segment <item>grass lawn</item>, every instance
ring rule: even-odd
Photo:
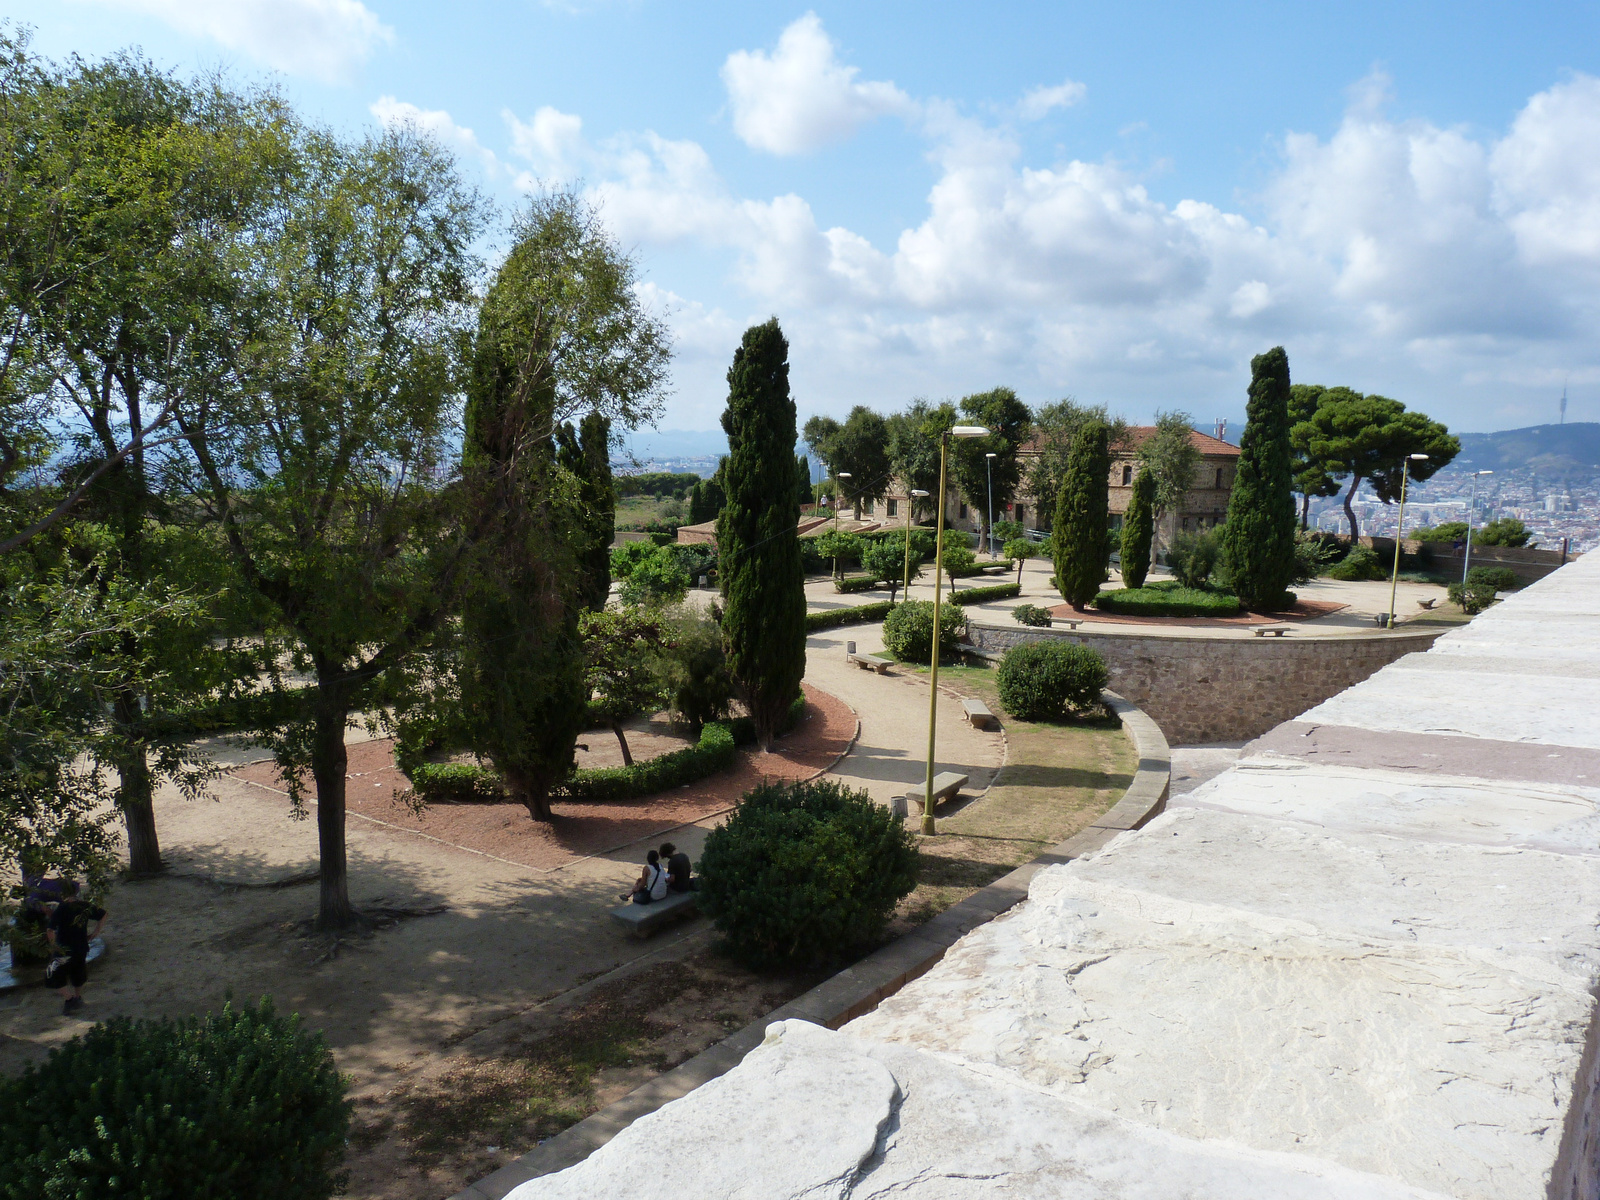
[[[1232,594],[1184,587],[1175,580],[1149,582],[1142,588],[1101,591],[1092,602],[1100,611],[1140,616],[1197,616],[1220,617],[1236,615],[1240,610],[1239,601]]]
[[[918,888],[900,904],[893,932],[920,924],[1053,845],[1077,833],[1116,802],[1131,783],[1138,762],[1134,749],[1114,716],[1060,724],[1022,722],[1002,716],[1007,742],[1007,763],[984,797],[937,821],[939,833],[921,842],[922,868]],[[983,699],[996,714],[1001,713],[992,666],[940,667],[940,683],[959,693]]]

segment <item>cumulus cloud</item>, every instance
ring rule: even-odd
[[[466,159],[475,161],[492,174],[499,169],[499,159],[493,151],[482,144],[472,129],[457,124],[445,110],[424,110],[414,104],[400,101],[391,95],[384,95],[370,105],[369,110],[378,121],[387,128],[410,125],[422,130]]]
[[[395,32],[359,0],[100,0],[110,6],[156,18],[185,34],[209,38],[285,73],[309,76],[325,83],[346,83],[377,48],[393,43]]]
[[[808,152],[847,137],[861,125],[887,114],[911,115],[916,109],[910,98],[891,82],[857,81],[858,68],[841,65],[835,58],[835,46],[815,13],[807,13],[782,31],[775,51],[735,51],[725,62],[721,74],[732,106],[734,130],[751,147],[778,155],[794,155]]]
[[[1088,91],[1086,85],[1077,81],[1068,80],[1058,85],[1037,87],[1026,93],[1018,105],[1018,114],[1023,120],[1032,121],[1041,119],[1055,109],[1073,106],[1082,101]]]

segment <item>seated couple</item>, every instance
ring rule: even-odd
[[[662,844],[659,851],[653,850],[648,852],[646,864],[630,892],[622,894],[621,899],[638,904],[646,904],[666,898],[669,892],[687,892],[693,890],[696,882],[691,876],[691,865],[688,855],[679,851],[671,842]]]

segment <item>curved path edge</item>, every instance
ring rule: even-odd
[[[763,1040],[769,1024],[788,1019],[806,1020],[833,1030],[867,1012],[936,965],[956,940],[1027,899],[1030,881],[1040,869],[1093,855],[1121,833],[1140,828],[1164,810],[1170,793],[1171,759],[1168,741],[1155,721],[1120,695],[1107,691],[1102,695],[1133,742],[1139,761],[1133,780],[1118,802],[1089,826],[949,908],[943,913],[673,1069],[650,1081],[453,1196],[450,1200],[499,1200],[520,1184],[576,1164],[642,1117],[732,1069]]]

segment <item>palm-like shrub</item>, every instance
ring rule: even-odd
[[[1021,644],[1006,651],[997,674],[998,697],[1006,712],[1014,718],[1029,721],[1051,721],[1086,712],[1099,704],[1108,676],[1104,660],[1091,648],[1064,641],[1050,640]]]
[[[1030,604],[1021,604],[1012,609],[1013,620],[1022,625],[1033,627],[1048,627],[1051,622],[1051,616],[1049,611],[1042,607]]]
[[[903,822],[861,790],[851,790],[836,782],[815,781],[797,784],[763,784],[747,794],[727,822],[709,834],[699,864],[699,907],[709,914],[734,957],[756,968],[830,963],[849,955],[878,939],[897,902],[914,888],[917,876],[917,849]]]
[[[1221,546],[1214,530],[1198,533],[1181,531],[1174,535],[1167,554],[1168,567],[1182,586],[1197,589],[1204,589],[1218,563]]]
[[[908,601],[897,606],[886,616],[884,624],[884,640],[886,649],[899,661],[926,663],[932,659],[934,604],[928,601]],[[960,635],[965,629],[965,615],[957,605],[944,604],[940,612],[940,658],[955,654]]]
[[[341,1164],[350,1115],[342,1081],[322,1037],[302,1031],[296,1017],[281,1017],[265,998],[257,1007],[226,1005],[221,1011],[178,1021],[113,1019],[64,1044],[43,1063],[0,1085],[0,1196],[8,1200],[102,1196],[196,1200],[220,1196],[236,1200],[324,1200],[342,1190]]]

